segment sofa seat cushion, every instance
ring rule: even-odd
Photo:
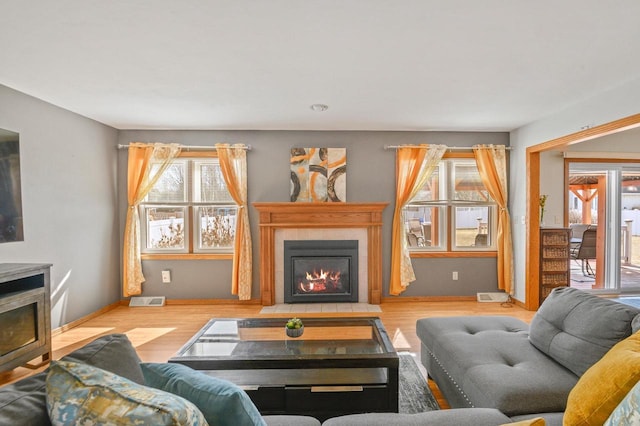
[[[532,344],[559,363],[580,376],[618,342],[631,335],[633,320],[640,312],[637,308],[596,296],[580,290],[568,287],[555,288],[541,306],[532,320],[530,327],[530,339]]]
[[[503,424],[507,424],[511,422],[509,418],[497,410],[478,408],[471,409],[459,408],[460,409],[438,410],[414,414],[382,413],[372,413],[348,415],[327,419],[322,426],[425,426],[423,425],[436,426],[467,425],[482,426],[495,426]]]
[[[495,408],[510,416],[540,412],[560,412],[564,410],[568,394],[579,378],[532,346],[528,338],[528,324],[515,318],[504,316],[461,316],[459,317],[427,318],[418,320],[416,328],[417,334],[423,344],[468,401],[471,407]]]
[[[516,421],[506,424],[500,425],[501,426],[546,426],[546,424],[545,420],[541,417],[537,417],[533,418],[524,420]]]
[[[320,421],[315,418],[310,416],[294,415],[266,415],[262,417],[267,426],[321,426]]]

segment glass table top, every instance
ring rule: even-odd
[[[302,336],[295,338],[286,336],[285,327],[288,318],[237,319],[231,318],[212,319],[188,342],[182,348],[174,358],[231,359],[236,360],[322,358],[344,358],[390,354],[395,355],[395,351],[379,318],[372,317],[343,318],[302,318],[304,329]]]

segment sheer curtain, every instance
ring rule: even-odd
[[[140,252],[140,223],[138,211],[138,206],[152,188],[167,167],[180,153],[180,146],[176,144],[157,144],[130,143],[128,153],[127,192],[128,204],[124,233],[123,256],[123,293],[124,297],[141,294],[142,290],[141,284],[145,281],[142,271]],[[152,171],[152,164],[161,164],[157,170]]]
[[[391,276],[390,281],[390,295],[399,295],[406,290],[407,286],[416,279],[410,258],[403,216],[403,209],[424,185],[440,161],[446,150],[446,146],[421,144],[417,146],[399,147],[396,153],[396,196],[392,230]]]
[[[246,147],[242,145],[215,144],[218,155],[222,172],[229,191],[234,200],[238,206],[232,272],[232,294],[238,295],[239,300],[247,300],[251,299],[252,275],[252,249],[247,200],[247,180]]]
[[[499,206],[497,238],[497,266],[498,288],[503,290],[509,294],[513,295],[513,251],[509,211],[508,210],[508,191],[506,175],[506,147],[498,145],[475,145],[473,149],[480,176],[489,193]]]

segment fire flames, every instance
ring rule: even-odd
[[[306,293],[333,292],[340,290],[340,278],[341,274],[340,271],[325,271],[321,269],[320,272],[315,271],[311,272],[306,272],[306,280],[302,280],[298,283],[298,287],[301,292]]]

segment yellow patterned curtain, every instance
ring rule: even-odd
[[[489,193],[499,206],[498,227],[496,239],[497,243],[497,266],[498,288],[503,290],[509,294],[513,295],[513,250],[510,221],[510,217],[507,206],[508,202],[508,191],[506,175],[506,147],[498,145],[478,145],[473,147],[475,157],[480,176]]]
[[[405,291],[407,286],[416,279],[411,262],[403,218],[403,209],[424,185],[437,166],[446,150],[446,146],[421,144],[416,146],[401,147],[397,149],[396,158],[396,196],[392,230],[391,276],[389,294],[398,296]]]
[[[247,201],[247,180],[246,147],[241,145],[215,144],[224,178],[231,195],[238,206],[238,218],[236,223],[231,290],[232,294],[238,295],[239,300],[247,300],[251,299],[252,275],[252,248]]]
[[[142,271],[140,252],[140,223],[138,211],[138,206],[152,188],[167,167],[180,153],[180,147],[176,144],[157,144],[130,143],[128,154],[128,172],[127,176],[128,204],[124,234],[123,253],[123,293],[124,297],[141,294],[142,290],[141,284],[145,281]],[[161,164],[157,170],[152,171],[152,164]]]

